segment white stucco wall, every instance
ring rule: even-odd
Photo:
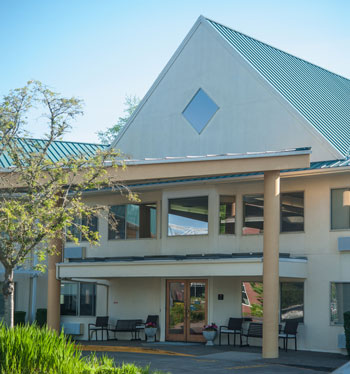
[[[277,150],[289,148],[312,146],[312,160],[330,160],[339,156],[316,132],[243,58],[207,25],[200,24],[165,74],[161,73],[161,78],[157,85],[150,90],[142,107],[115,147],[135,158],[234,153],[256,151]],[[220,108],[200,135],[192,127],[181,114],[200,87],[215,101]]]

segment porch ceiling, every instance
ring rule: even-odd
[[[102,279],[124,277],[199,277],[222,276],[237,276],[241,277],[256,276],[262,276],[263,272],[263,259],[259,257],[252,258],[235,258],[215,259],[173,260],[123,261],[97,262],[74,262],[57,264],[57,278],[97,278]],[[298,278],[305,279],[307,276],[307,259],[285,258],[280,258],[279,263],[279,277]]]

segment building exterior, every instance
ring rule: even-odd
[[[342,77],[265,44],[201,16],[148,92],[122,132],[112,145],[130,156],[127,169],[121,177],[140,197],[141,203],[133,203],[119,193],[108,191],[91,191],[85,195],[86,202],[110,205],[109,215],[118,219],[117,231],[111,227],[107,216],[95,223],[102,238],[100,247],[90,247],[83,241],[77,246],[66,242],[62,261],[56,265],[56,276],[61,282],[61,323],[79,325],[83,340],[87,338],[87,324],[95,321],[95,316],[108,315],[112,323],[119,319],[144,318],[148,315],[159,314],[159,340],[202,341],[201,329],[208,321],[224,326],[229,318],[251,315],[255,318],[263,318],[265,357],[272,357],[266,340],[275,340],[278,323],[290,318],[299,319],[298,349],[344,352],[342,312],[350,309],[350,207],[343,204],[343,197],[350,188],[350,81]],[[260,290],[264,280],[264,311],[252,290]]]

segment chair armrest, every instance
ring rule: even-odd
[[[88,324],[88,328],[92,327],[92,326],[96,327],[96,324],[90,323]]]

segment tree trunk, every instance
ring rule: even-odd
[[[13,269],[9,269],[5,268],[5,278],[3,286],[4,308],[4,320],[8,327],[14,327],[14,288],[13,273]]]

